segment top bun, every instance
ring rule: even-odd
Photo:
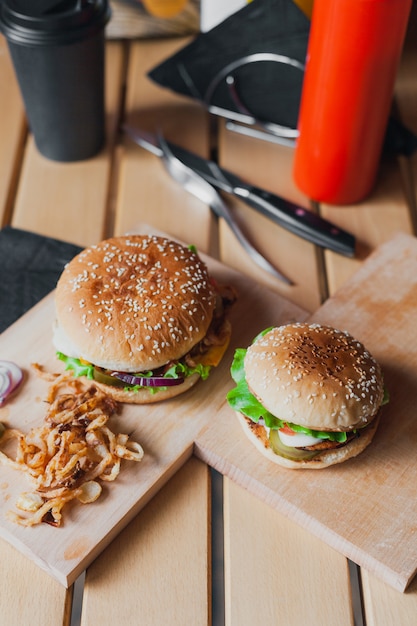
[[[58,282],[55,296],[56,314],[55,347],[66,355],[81,358],[106,369],[136,372],[155,369],[182,356],[204,337],[211,322],[215,305],[215,297],[206,266],[194,251],[171,240],[156,236],[132,235],[112,238],[81,251],[65,268]]]
[[[270,413],[283,420],[315,430],[348,431],[365,425],[375,418],[383,398],[384,390],[382,373],[379,365],[362,344],[346,332],[317,324],[295,323],[272,329],[258,339],[248,348],[244,363],[247,382],[250,390]]]

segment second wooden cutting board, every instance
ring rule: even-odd
[[[349,558],[400,591],[404,591],[417,571],[417,339],[415,330],[417,315],[417,238],[401,235],[376,251],[353,278],[333,297],[312,316],[311,321],[329,324],[349,331],[366,345],[382,365],[386,384],[391,398],[389,404],[383,407],[380,425],[371,446],[355,459],[324,470],[289,470],[278,467],[262,457],[245,436],[232,411],[225,404],[214,416],[213,422],[196,439],[196,450],[199,457],[307,529]]]

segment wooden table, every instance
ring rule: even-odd
[[[110,41],[107,46],[106,82],[107,146],[96,158],[83,162],[59,165],[39,155],[29,131],[4,39],[0,38],[0,223],[87,246],[113,234],[124,234],[143,222],[190,243],[280,293],[307,312],[313,312],[358,269],[370,252],[398,232],[414,234],[417,225],[416,192],[417,156],[382,159],[378,181],[372,195],[356,207],[320,206],[320,213],[358,236],[358,256],[354,260],[321,250],[287,232],[240,203],[233,202],[236,215],[257,246],[296,282],[288,288],[254,266],[223,222],[218,223],[206,206],[190,196],[169,178],[158,160],[133,144],[118,132],[121,119],[151,130],[161,128],[167,138],[208,157],[214,145],[221,162],[250,181],[308,207],[310,202],[295,188],[291,174],[293,151],[289,148],[227,132],[222,121],[214,124],[200,106],[157,87],[146,78],[146,71],[186,43],[180,39],[157,41]],[[101,624],[226,624],[236,626],[259,624],[306,625],[415,625],[417,618],[417,582],[413,582],[405,594],[395,591],[231,481],[219,475],[193,456],[68,590],[7,544],[1,541],[0,625],[28,624],[38,625]],[[403,122],[417,133],[417,13],[414,9],[396,87],[395,106]]]

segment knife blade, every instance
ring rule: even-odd
[[[355,237],[350,233],[340,228],[331,222],[308,210],[268,191],[246,183],[238,176],[215,163],[175,144],[167,142],[172,153],[185,164],[201,176],[208,182],[221,191],[234,195],[259,212],[269,218],[282,227],[296,235],[319,246],[349,257],[355,257]],[[133,141],[156,156],[163,158],[163,151],[160,146],[157,136],[152,133],[125,125],[123,129]]]

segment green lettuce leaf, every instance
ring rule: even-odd
[[[65,363],[65,370],[72,370],[75,377],[84,376],[92,380],[94,379],[94,366],[89,363],[82,363],[78,358],[70,357],[58,351],[57,354],[58,358]]]
[[[181,376],[185,378],[197,373],[199,374],[202,380],[206,380],[210,373],[212,366],[208,365],[197,364],[195,367],[190,367],[185,363],[180,361],[172,366],[163,376],[168,377],[177,378]]]
[[[265,409],[257,399],[249,390],[246,380],[242,380],[232,389],[227,393],[227,400],[232,409],[245,415],[257,424],[262,417],[267,427],[274,429],[279,429],[283,424],[282,420],[278,419]]]
[[[164,377],[171,378],[188,377],[195,373],[199,374],[202,380],[206,380],[210,374],[211,366],[199,364],[194,367],[190,367],[186,364],[182,362],[178,362],[171,367],[165,372]],[[84,363],[77,358],[68,356],[58,351],[57,354],[58,358],[64,362],[66,370],[72,370],[75,377],[84,376],[92,380],[94,379],[94,365],[88,363]],[[145,387],[151,394],[168,388],[168,387]],[[126,385],[125,390],[136,391],[144,387],[139,385]],[[140,372],[140,376],[145,377],[149,377],[154,374],[151,370],[146,372]]]

